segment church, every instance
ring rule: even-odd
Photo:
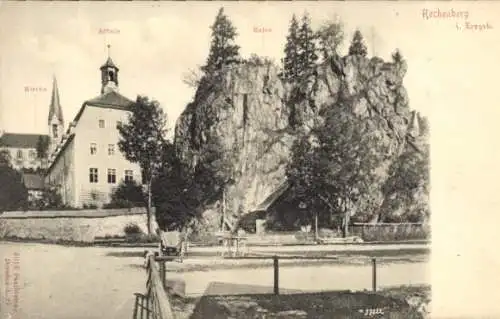
[[[101,81],[101,90],[99,95],[84,102],[73,120],[65,131],[64,119],[56,79],[54,83],[48,118],[50,142],[48,163],[45,179],[45,184],[57,188],[65,204],[77,208],[88,206],[94,206],[101,207],[110,201],[111,194],[121,181],[141,180],[141,171],[139,165],[129,162],[118,149],[119,133],[117,127],[119,123],[127,121],[130,109],[134,102],[119,93],[119,69],[108,55],[106,62],[100,67]]]

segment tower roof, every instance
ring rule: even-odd
[[[56,77],[54,75],[53,80],[53,85],[51,99],[49,110],[48,120],[49,124],[53,117],[56,116],[58,120],[62,123],[64,122],[63,114],[62,109],[60,102],[59,94],[58,89]]]
[[[117,69],[115,70],[119,70],[119,69],[114,63],[111,58],[111,57],[108,56],[108,57],[106,61],[100,68],[101,69],[102,69],[110,67]]]

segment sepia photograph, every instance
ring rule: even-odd
[[[493,41],[496,24],[478,9],[459,3],[405,2],[265,2],[2,2],[0,8],[0,243],[2,262],[0,319],[64,319],[131,318],[135,319],[272,318],[500,318],[500,312],[491,313],[433,313],[432,238],[446,234],[430,226],[435,214],[431,199],[431,137],[435,132],[431,115],[438,105],[460,103],[459,73],[472,80],[481,72],[449,58],[463,41]],[[450,122],[439,122],[442,131]],[[490,54],[499,53],[498,44]]]

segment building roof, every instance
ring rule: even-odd
[[[22,177],[22,180],[25,187],[29,190],[42,190],[44,187],[44,181],[43,177],[37,174],[34,174],[24,173]]]
[[[84,109],[88,106],[98,107],[102,108],[115,109],[127,111],[130,111],[132,106],[135,102],[127,98],[115,91],[110,91],[100,95],[96,97],[89,100],[85,101],[79,111],[75,117],[74,122],[76,127],[78,121],[83,113]]]
[[[64,121],[62,109],[60,102],[59,94],[56,77],[54,75],[53,80],[53,86],[52,90],[51,101],[49,109],[48,121],[49,125],[51,121],[54,116],[55,115],[60,122],[63,123]]]
[[[37,142],[40,137],[48,137],[48,135],[33,134],[15,133],[4,133],[0,138],[0,147],[4,147],[27,148],[36,148]]]
[[[284,182],[280,185],[262,202],[249,212],[265,211],[280,197],[282,196],[289,187],[289,183],[287,181],[285,182]]]
[[[122,108],[128,111],[133,103],[135,102],[127,98],[115,91],[109,91],[85,102],[86,104],[94,106],[114,108]]]

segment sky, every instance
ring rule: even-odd
[[[223,5],[227,14],[237,28],[239,35],[236,40],[241,47],[241,56],[247,56],[252,53],[273,58],[277,61],[281,59],[291,14],[300,16],[306,11],[311,15],[313,28],[338,15],[344,23],[346,32],[345,51],[355,29],[359,28],[364,33],[370,56],[374,54],[388,59],[395,48],[399,48],[410,65],[405,81],[412,107],[425,115],[429,115],[440,80],[451,77],[449,68],[457,67],[445,58],[459,42],[472,34],[455,32],[455,21],[425,20],[422,15],[423,4],[404,3],[390,6],[374,6],[364,2],[356,3],[326,2],[293,4],[267,3],[188,3],[134,3],[126,4],[35,2],[31,3],[4,3],[0,11],[1,63],[0,127],[7,131],[43,133],[47,131],[46,119],[50,97],[52,74],[57,77],[64,114],[67,125],[84,101],[98,95],[100,88],[99,68],[107,57],[107,44],[111,44],[110,55],[119,67],[120,92],[133,100],[137,94],[144,94],[159,101],[169,116],[169,124],[172,128],[176,119],[193,96],[193,89],[182,83],[183,74],[204,64],[210,44],[210,28],[218,9]],[[255,27],[267,28],[270,32],[262,33],[254,32]],[[462,67],[463,73],[475,72]],[[31,91],[25,92],[25,87],[32,87]],[[106,28],[109,32],[101,33]]]
[[[500,37],[500,3],[491,1],[443,1],[437,2],[419,1],[263,2],[83,2],[0,2],[0,128],[12,132],[46,133],[52,74],[57,77],[66,125],[71,121],[84,101],[98,95],[100,90],[100,67],[107,57],[107,44],[111,45],[111,56],[120,69],[120,92],[133,100],[137,94],[144,94],[159,101],[169,116],[170,128],[193,96],[194,91],[182,82],[183,73],[205,63],[210,43],[210,28],[221,5],[238,30],[242,57],[254,53],[280,60],[289,23],[293,13],[300,16],[306,11],[310,14],[314,27],[337,14],[344,23],[348,41],[357,27],[365,35],[370,55],[376,54],[386,59],[398,47],[410,65],[404,81],[412,108],[429,117],[431,130],[431,197],[433,236],[432,276],[434,310],[441,315],[472,317],[500,314],[498,297],[500,258],[497,252],[500,217],[499,185],[500,175],[499,111]],[[424,10],[446,12],[468,12],[460,17],[439,17],[423,14]],[[265,34],[253,32],[255,26],[271,30]],[[469,29],[467,25],[482,25],[492,27],[487,29]],[[39,88],[38,92],[25,92],[25,86]],[[100,35],[99,30],[106,28],[116,32]]]

